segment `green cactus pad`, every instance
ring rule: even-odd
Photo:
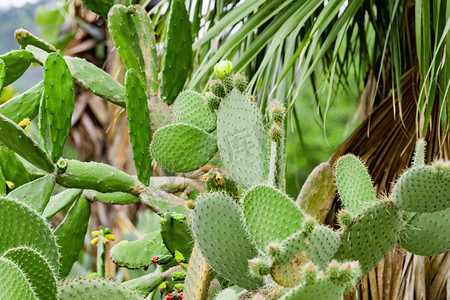
[[[320,223],[324,222],[331,209],[332,204],[333,204],[336,192],[336,184],[332,166],[327,161],[318,165],[310,174],[304,184],[295,203],[307,214],[316,218]]]
[[[190,226],[187,221],[187,219],[185,216],[175,213],[169,212],[164,215],[164,219],[161,221],[161,234],[163,241],[165,245],[172,254],[175,254],[175,251],[179,251],[184,257],[186,262],[189,261],[190,256],[194,245],[194,241],[192,231]],[[180,219],[180,216],[185,217]]]
[[[82,191],[81,189],[68,189],[51,197],[50,198],[42,214],[43,218],[48,219],[52,217],[57,213],[63,209],[68,206],[79,197]]]
[[[212,277],[212,270],[201,253],[199,249],[198,244],[195,244],[192,251],[188,265],[187,274],[184,285],[183,295],[188,299],[204,299],[208,296],[208,291]]]
[[[7,191],[6,186],[6,181],[1,168],[0,166],[0,196],[5,196]]]
[[[147,186],[150,184],[151,170],[151,158],[149,146],[151,142],[151,126],[147,101],[146,89],[139,77],[138,73],[134,69],[130,69],[126,72],[125,79],[126,109],[129,131],[129,136],[133,154],[133,158],[137,174],[139,180]]]
[[[240,93],[235,89],[222,99],[218,112],[217,130],[218,146],[223,163],[228,171],[236,182],[246,188],[265,183],[268,175],[268,156],[267,141],[262,120],[257,107],[248,97]]]
[[[5,179],[14,183],[15,189],[22,185],[28,183],[30,180],[27,170],[23,164],[13,151],[10,150],[5,147],[0,145],[0,166],[4,175]]]
[[[359,213],[367,204],[376,200],[375,194],[370,177],[363,163],[355,156],[351,154],[339,158],[336,164],[336,182],[339,195],[344,207],[353,214]]]
[[[339,261],[353,261],[358,260],[361,268],[361,274],[362,276],[373,268],[392,247],[396,243],[398,239],[399,232],[403,225],[399,211],[386,202],[378,201],[373,204],[362,211],[355,218],[353,224],[345,228],[341,234],[342,243],[341,247],[334,257]]]
[[[55,275],[45,257],[35,250],[27,247],[19,247],[10,249],[3,254],[3,258],[8,259],[16,264],[23,273],[32,287],[38,299],[56,299],[57,288]]]
[[[450,208],[450,177],[446,176],[438,171],[435,166],[424,166],[422,167],[414,167],[406,171],[399,179],[395,185],[392,195],[392,199],[395,206],[406,211],[419,212],[428,212],[428,213]],[[450,171],[450,167],[446,168]]]
[[[271,269],[271,276],[278,284],[289,287],[295,287],[301,278],[303,272],[302,267],[307,261],[311,261],[320,268],[324,268],[332,259],[338,250],[341,244],[338,234],[328,227],[322,226],[316,226],[311,234],[307,235],[304,232],[300,231],[288,237],[280,246],[282,252],[280,256],[274,260]]]
[[[405,249],[413,254],[425,256],[433,256],[450,251],[450,208],[436,212],[430,213],[418,213],[409,221],[400,234],[399,244]]]
[[[26,30],[21,28],[22,29],[17,29],[14,33],[14,37],[17,42],[21,47],[23,49],[28,45],[32,45],[41,49],[47,52],[56,52],[57,50],[54,46],[35,36],[33,34]]]
[[[215,138],[203,130],[194,126],[186,124],[173,124],[164,127],[155,132],[151,146],[151,152],[154,159],[163,167],[176,172],[189,172],[198,169],[206,164],[214,156],[217,151],[217,144]]]
[[[25,274],[20,270],[18,266],[11,261],[7,259],[0,257],[0,299],[15,299],[26,300],[30,299],[35,300],[37,295],[34,292],[31,285],[25,276]]]
[[[4,61],[0,59],[0,92],[4,85],[6,77],[6,65]]]
[[[238,300],[239,298],[236,292],[233,288],[226,288],[217,295],[214,299],[215,300]]]
[[[126,7],[122,5],[114,5],[109,12],[108,18],[108,27],[115,44],[127,68],[136,70],[139,74],[141,78],[146,84],[147,92],[155,94],[158,88],[158,72],[157,74],[158,65],[155,40],[151,21],[144,8],[138,5]]]
[[[136,178],[125,173],[113,167],[106,164],[91,162],[88,163],[75,160],[67,160],[68,167],[65,173],[56,175],[57,183],[65,187],[69,188],[92,189],[103,193],[114,192],[139,193],[138,192],[142,185]]]
[[[108,13],[111,8],[114,4],[114,0],[82,0],[82,1],[86,6],[88,9],[106,19],[108,17]]]
[[[135,196],[127,193],[119,192],[106,193],[102,193],[92,190],[83,190],[83,193],[89,200],[101,202],[106,204],[121,205],[125,205],[135,203],[140,203],[140,199]]]
[[[12,121],[0,114],[0,142],[4,144],[9,149],[13,151],[37,167],[50,173],[54,171],[54,166],[52,162],[45,152],[39,147],[37,142],[26,132],[20,127]]]
[[[131,242],[120,243],[114,246],[110,252],[111,259],[119,266],[131,269],[146,268],[152,264],[151,260],[154,256],[161,255],[168,255],[170,253],[163,243],[161,235],[159,231],[155,231],[146,234],[141,238],[135,241]]]
[[[71,300],[87,299],[94,300],[114,299],[115,300],[144,300],[139,294],[128,289],[120,284],[105,279],[97,278],[92,279],[82,278],[77,278],[61,283],[58,287],[58,299]]]
[[[4,61],[6,68],[5,67],[6,72],[5,77],[3,82],[3,86],[6,86],[14,82],[22,76],[22,75],[29,67],[34,58],[33,54],[25,50],[14,50],[0,56],[0,59]]]
[[[210,133],[215,130],[217,122],[217,118],[215,113],[208,107],[205,99],[201,95],[196,92],[192,91],[185,91],[179,94],[173,106],[173,116],[176,123],[184,123],[192,125],[200,128]]]
[[[55,184],[55,177],[50,174],[23,185],[15,189],[8,194],[8,198],[15,199],[22,202],[36,210],[39,214],[43,212],[52,194]]]
[[[48,121],[46,107],[44,94],[43,93],[40,102],[38,118],[38,123],[39,133],[40,143],[41,147],[45,150],[46,153],[48,153],[48,139],[49,141],[48,134],[48,130],[49,126]]]
[[[302,284],[290,290],[286,295],[281,298],[283,300],[313,299],[316,300],[341,300],[343,296],[345,289],[343,285],[340,285],[328,279],[324,278],[321,278],[316,281],[312,283],[308,284]]]
[[[272,187],[261,185],[253,188],[247,192],[243,201],[243,208],[246,224],[253,239],[261,250],[266,250],[268,243],[280,242],[301,229],[302,223],[304,216],[302,212],[288,196],[282,192]]]
[[[59,271],[59,255],[58,248],[55,237],[46,221],[32,209],[25,205],[15,200],[3,198],[0,198],[0,227],[3,228],[0,232],[0,254],[11,248],[26,246],[35,249],[45,256],[55,273]]]
[[[114,104],[125,107],[125,94],[124,87],[110,75],[106,72],[84,59],[75,57],[65,56],[64,58],[70,70],[72,76],[76,83],[80,85],[94,94]]]
[[[167,104],[171,105],[183,87],[189,72],[191,64],[192,48],[191,24],[189,20],[189,16],[186,8],[184,0],[173,0],[171,3],[168,23],[166,45],[162,65],[162,75],[161,96]]]
[[[39,105],[42,93],[43,93],[43,81],[40,82],[21,94],[17,95],[0,106],[0,113],[14,122],[17,123],[28,117],[30,120],[34,119],[37,115],[39,111]]]
[[[221,193],[210,193],[202,196],[197,199],[195,206],[193,218],[193,229],[195,238],[203,255],[210,266],[222,277],[246,289],[253,290],[257,289],[262,285],[262,281],[251,276],[248,269],[248,260],[252,259],[258,255],[258,251],[250,238],[250,234],[245,227],[241,210],[236,202],[231,198]]]
[[[425,140],[421,139],[418,139],[415,146],[415,151],[413,159],[413,166],[416,167],[423,167],[425,164],[425,154],[426,144]]]
[[[73,82],[70,71],[63,57],[57,53],[50,53],[45,61],[43,74],[44,82],[44,90],[45,108],[50,126],[49,127],[51,150],[51,158],[54,163],[61,157],[64,145],[69,133],[74,105],[74,95]]]
[[[24,49],[31,53],[32,53],[34,61],[35,62],[41,65],[43,65],[49,53],[35,46],[31,45],[27,45]]]
[[[149,274],[127,281],[123,282],[122,285],[130,290],[134,291],[145,297],[151,292],[157,288],[163,281],[164,283],[164,277],[159,274],[157,272]]]
[[[63,223],[58,226],[54,233],[57,238],[60,248],[61,258],[60,262],[61,266],[59,270],[59,278],[64,278],[70,271],[74,262],[78,259],[79,253],[83,246],[85,237],[88,227],[90,216],[90,203],[84,197],[80,197],[74,206],[70,209],[63,222]]]

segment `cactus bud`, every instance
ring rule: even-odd
[[[270,130],[269,134],[272,141],[277,142],[275,143],[280,143],[282,139],[282,129],[276,124],[274,124]]]
[[[231,91],[234,87],[234,80],[232,75],[228,75],[230,76],[227,76],[222,79],[221,78],[221,82],[224,87],[226,92],[227,92]]]
[[[239,90],[242,94],[243,93],[246,91],[248,85],[248,81],[246,77],[238,73],[234,76],[234,85],[238,91]]]
[[[210,92],[206,92],[205,94],[205,98],[207,102],[207,106],[212,110],[215,110],[219,108],[221,99],[212,93]]]
[[[105,237],[104,236],[102,240],[104,244],[108,244],[109,240]]]
[[[178,292],[182,292],[184,288],[184,284],[182,283],[177,283],[176,285],[175,283],[174,289]]]
[[[160,255],[158,256],[154,256],[151,260],[151,262],[155,263],[159,265],[164,265],[171,262],[173,260],[173,256],[171,255]]]
[[[280,257],[282,253],[282,249],[280,244],[275,243],[271,243],[267,246],[268,252],[268,254],[274,259],[276,259]]]
[[[173,300],[173,298],[172,293],[170,293],[167,295],[166,296],[163,300]]]
[[[162,282],[159,286],[159,289],[162,294],[165,290],[166,290],[167,286],[166,282]]]
[[[97,237],[93,239],[92,239],[90,243],[91,243],[91,245],[95,246],[98,242],[99,238]]]
[[[317,224],[318,223],[316,219],[310,216],[307,216],[304,221],[303,224],[303,231],[307,236],[312,233]]]
[[[273,121],[279,125],[283,122],[285,116],[285,112],[283,107],[278,101],[274,100],[273,100],[271,108],[271,116]]]
[[[187,271],[188,265],[187,263],[180,263],[180,265],[182,268],[183,269]]]
[[[184,257],[182,253],[176,250],[175,253],[175,260],[178,262],[176,263],[180,263],[183,262],[185,258]]]
[[[63,174],[67,170],[68,164],[66,160],[62,158],[61,158],[57,161],[56,166],[56,170],[58,174]]]
[[[15,184],[11,181],[7,181],[5,182],[9,189],[13,189],[15,186]]]
[[[101,232],[98,230],[96,231],[92,231],[91,233],[92,237],[96,237],[100,235]]]
[[[221,83],[221,82],[214,80],[210,80],[209,86],[210,84],[210,89],[214,95],[218,97],[219,98],[221,98],[225,97],[226,94],[224,86]]]
[[[188,200],[186,203],[186,207],[189,209],[194,209],[195,205],[195,204],[192,200]]]
[[[177,298],[178,300],[182,300],[183,298],[183,294],[181,291],[179,294],[178,292]]]
[[[182,271],[180,272],[176,272],[172,273],[172,277],[171,275],[173,281],[180,281],[185,279],[186,277],[186,272]]]
[[[115,235],[110,234],[106,234],[108,235],[105,235],[105,237],[107,240],[111,240],[114,241],[115,239]]]
[[[315,265],[310,261],[304,265],[303,268],[303,275],[305,280],[307,284],[311,284],[312,283],[316,280],[317,274],[317,269]]]
[[[329,264],[327,269],[326,272],[329,278],[335,280],[337,280],[339,277],[341,272],[340,265],[336,260],[332,260]]]
[[[30,119],[28,118],[23,119],[22,121],[20,121],[18,125],[23,128],[24,128],[31,124]]]
[[[214,69],[215,71],[215,75],[218,77],[216,78],[222,79],[232,74],[233,65],[232,65],[231,61],[225,60],[223,61],[221,61],[215,65]]]
[[[350,211],[346,210],[341,210],[338,215],[338,222],[341,226],[342,227],[347,227],[351,225],[353,221],[353,217]]]
[[[92,279],[95,278],[99,277],[99,273],[95,272],[94,273],[90,273],[88,274],[88,278]]]
[[[341,271],[337,280],[342,284],[347,286],[350,287],[354,285],[354,282],[356,278],[358,278],[360,271],[359,263],[356,261],[351,262],[343,263],[340,269]]]
[[[255,277],[259,278],[266,275],[270,274],[270,268],[269,264],[264,261],[263,259],[259,258],[253,258],[255,259],[248,260],[249,265],[251,274]]]

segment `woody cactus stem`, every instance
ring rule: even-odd
[[[284,190],[284,157],[285,139],[283,129],[284,125],[283,125],[285,114],[284,108],[282,106],[278,101],[274,100],[271,107],[270,114],[271,120],[274,122],[269,132],[271,142],[270,161],[269,177],[268,184],[279,189]]]

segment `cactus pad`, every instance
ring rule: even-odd
[[[51,197],[49,201],[46,206],[42,215],[45,219],[48,219],[52,217],[64,208],[71,204],[75,200],[79,197],[82,191],[81,189],[68,189]]]
[[[32,248],[40,252],[48,261],[55,273],[59,270],[59,255],[58,248],[55,237],[46,221],[32,209],[18,201],[4,198],[0,198],[0,227],[3,228],[0,232],[0,254],[9,249],[24,246]]]
[[[425,256],[433,256],[450,251],[450,209],[447,209],[432,213],[421,213],[417,214],[409,221],[400,234],[399,244],[405,249],[413,254]]]
[[[64,58],[70,70],[72,77],[76,83],[80,85],[94,94],[104,99],[122,107],[125,107],[125,94],[124,87],[106,72],[84,59],[75,57],[65,56]]]
[[[22,128],[4,116],[0,114],[0,142],[4,144],[9,149],[13,151],[37,167],[50,173],[54,171],[54,166],[52,162],[45,152],[39,147],[37,142],[26,132]]]
[[[95,278],[97,279],[76,278],[62,283],[58,287],[58,299],[71,300],[85,299],[96,300],[110,299],[121,300],[144,300],[140,295],[117,283],[105,279]]]
[[[324,268],[328,264],[339,249],[341,242],[338,234],[328,227],[322,226],[316,226],[311,234],[307,235],[302,231],[295,233],[286,239],[280,246],[282,252],[280,256],[274,260],[271,269],[271,276],[278,284],[289,287],[293,287],[297,285],[302,276],[303,272],[302,267],[307,261],[311,261],[320,268]]]
[[[44,210],[52,194],[55,184],[55,177],[52,175],[48,175],[23,185],[8,194],[8,198],[15,199],[24,203],[36,210],[37,212],[42,213]]]
[[[175,251],[179,251],[184,257],[186,262],[189,260],[194,244],[193,236],[191,228],[187,221],[187,217],[176,213],[169,212],[164,215],[164,218],[161,222],[161,235],[164,243],[168,250],[173,254],[175,254]]]
[[[178,95],[173,106],[173,116],[176,123],[184,123],[192,125],[200,128],[210,133],[216,129],[217,118],[215,113],[208,107],[205,99],[201,95],[196,92],[192,91],[184,91]]]
[[[345,208],[352,213],[355,214],[359,213],[367,204],[376,200],[375,194],[370,177],[364,165],[356,156],[350,154],[343,157],[339,158],[336,164],[336,182],[340,198]]]
[[[45,257],[31,248],[25,247],[11,248],[3,254],[3,258],[8,259],[16,264],[23,273],[32,287],[38,299],[56,299],[57,288],[55,275]]]
[[[236,292],[233,288],[226,288],[217,295],[214,299],[215,300],[238,300],[239,298]]]
[[[176,172],[188,172],[196,170],[203,166],[214,156],[217,151],[217,146],[215,138],[203,130],[194,126],[186,124],[174,124],[162,128],[155,132],[151,146],[151,152],[154,159],[163,167]]]
[[[222,99],[218,112],[217,130],[218,146],[222,160],[227,170],[236,182],[246,188],[265,183],[268,175],[268,152],[266,135],[258,107],[246,96],[240,93],[236,90],[233,90]]]
[[[60,248],[61,258],[60,262],[61,266],[59,270],[59,278],[64,278],[70,271],[74,262],[77,260],[84,243],[84,239],[87,231],[90,217],[90,203],[84,197],[80,197],[65,217],[62,224],[60,224],[54,233],[57,238]]]
[[[0,60],[3,60],[6,66],[5,71],[6,69],[5,76],[3,82],[3,86],[6,86],[14,82],[22,76],[22,75],[29,67],[34,58],[33,54],[25,50],[14,50],[0,56]]]
[[[23,164],[13,151],[10,150],[5,147],[0,145],[0,166],[5,179],[14,183],[15,189],[22,185],[30,181],[29,174],[28,176],[27,170]]]
[[[35,36],[33,34],[26,30],[21,28],[22,29],[17,29],[14,33],[14,37],[17,42],[21,47],[23,49],[28,45],[32,45],[41,49],[47,52],[56,52],[57,50],[54,46]]]
[[[195,244],[192,251],[188,265],[187,274],[185,281],[184,290],[184,296],[188,299],[205,299],[208,293],[208,289],[212,278],[212,269],[207,263],[205,259],[202,255],[199,249],[198,244]]]
[[[149,146],[151,142],[151,126],[147,101],[146,89],[139,77],[138,73],[134,69],[129,69],[125,76],[126,108],[130,142],[132,147],[133,157],[134,162],[138,178],[141,182],[148,186],[150,182],[151,170],[151,159]]]
[[[438,171],[436,167],[432,166],[425,166],[421,167],[414,167],[406,171],[399,179],[395,185],[392,195],[392,199],[395,206],[406,211],[421,212],[428,212],[428,213],[450,208],[450,177],[446,176]],[[442,167],[449,169],[450,172],[450,167]]]
[[[32,300],[36,299],[36,295],[33,290],[24,273],[20,270],[18,266],[11,261],[7,259],[0,257],[0,299],[21,299],[25,300],[32,299]]]
[[[43,74],[44,82],[44,92],[43,96],[45,100],[45,110],[47,114],[48,121],[51,126],[49,126],[51,149],[51,157],[54,163],[61,157],[64,145],[69,133],[74,105],[75,100],[72,77],[69,69],[64,59],[57,53],[50,53],[45,61]]]
[[[126,7],[122,5],[114,5],[109,12],[108,19],[108,27],[115,44],[127,68],[136,70],[139,74],[140,78],[144,81],[147,88],[147,92],[156,93],[158,85],[158,74],[157,72],[158,66],[155,40],[151,21],[144,8],[138,5]]]
[[[141,183],[136,178],[129,175],[124,172],[120,171],[113,167],[106,164],[91,162],[88,163],[75,160],[67,160],[68,166],[64,174],[57,174],[56,178],[58,183],[64,187],[71,188],[92,189],[97,191],[106,193],[109,192],[118,192],[135,193],[140,189]]]
[[[361,275],[363,275],[372,269],[392,247],[397,242],[399,232],[403,225],[399,211],[386,202],[382,201],[378,201],[360,212],[355,218],[353,224],[345,228],[341,235],[342,243],[341,247],[334,257],[339,261],[351,261],[358,260],[361,268]]]
[[[162,73],[161,96],[168,105],[172,104],[178,94],[183,87],[189,72],[191,64],[192,48],[191,24],[189,20],[189,16],[186,8],[184,0],[173,0],[171,3],[167,31],[166,47],[165,48],[162,64]]]
[[[157,255],[166,255],[170,254],[166,247],[164,245],[159,231],[155,231],[146,234],[141,238],[136,241],[131,242],[119,243],[112,248],[110,252],[111,259],[119,266],[131,269],[146,268],[152,264],[151,259]]]
[[[129,289],[130,290],[134,291],[145,297],[146,296],[151,292],[157,288],[160,284],[164,282],[164,277],[156,272],[155,273],[151,273],[134,279],[123,282],[121,285]]]
[[[106,19],[108,17],[108,13],[110,9],[114,4],[114,0],[82,0],[82,1],[86,6],[88,9]]]
[[[320,223],[324,222],[331,209],[332,204],[333,204],[336,192],[336,184],[332,166],[327,161],[318,165],[311,173],[308,177],[301,190],[295,203],[307,214],[316,218]]]
[[[281,299],[284,300],[312,299],[317,300],[341,300],[343,296],[345,287],[325,278],[321,278],[314,282],[309,284],[302,284],[295,288],[291,290]]]
[[[267,245],[270,243],[282,241],[292,234],[300,230],[304,216],[302,212],[288,196],[282,192],[272,187],[261,185],[253,188],[247,192],[243,201],[243,207],[246,224],[253,239],[261,250],[265,250]]]
[[[233,283],[250,290],[256,289],[262,285],[262,281],[252,277],[249,272],[248,267],[248,260],[258,256],[258,252],[250,237],[243,221],[243,217],[239,207],[233,199],[221,193],[210,193],[202,196],[197,199],[195,206],[193,218],[193,229],[195,238],[203,255],[208,263],[219,275]]]
[[[34,119],[37,115],[39,111],[39,105],[42,93],[43,93],[43,81],[41,81],[21,94],[17,95],[0,106],[0,113],[9,119],[16,123],[18,123],[24,119],[29,118],[30,120]]]

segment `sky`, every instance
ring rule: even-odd
[[[35,3],[39,1],[37,0],[0,0],[0,10],[6,9],[12,7],[12,6],[16,7],[20,7],[26,4],[27,3]]]

